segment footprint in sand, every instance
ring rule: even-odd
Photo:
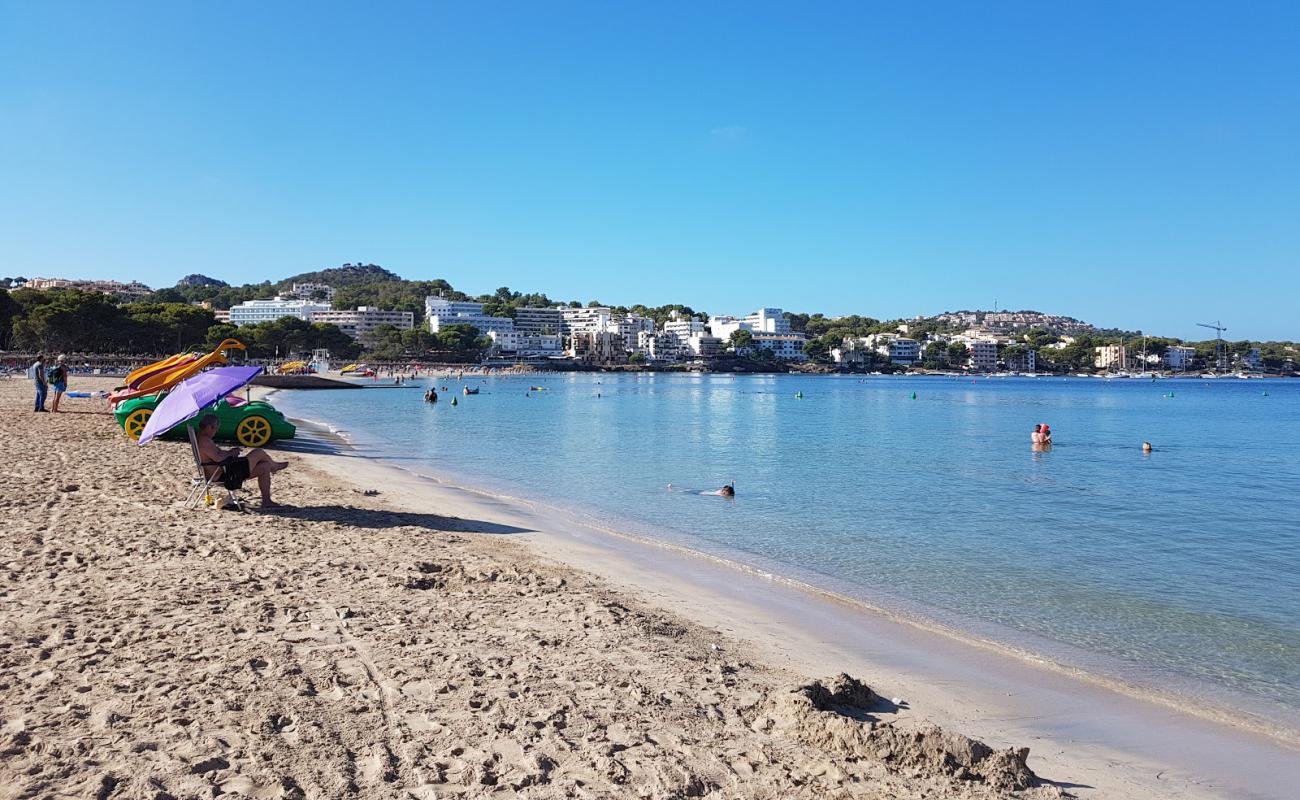
[[[357,776],[363,783],[372,785],[380,781],[390,783],[397,779],[396,760],[390,750],[383,744],[373,746],[367,755],[357,761]]]

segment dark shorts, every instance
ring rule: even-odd
[[[58,382],[50,384],[51,388],[57,393],[62,393],[66,392],[66,383]]]
[[[222,471],[221,482],[228,486],[240,484],[249,478],[251,473],[248,457],[233,457],[222,462]]]

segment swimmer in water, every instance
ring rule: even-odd
[[[1152,452],[1153,448],[1150,442],[1144,441],[1142,445],[1142,450],[1144,453],[1148,453]]]
[[[715,493],[719,496],[729,498],[734,498],[735,495],[734,480],[733,481],[725,485]]]

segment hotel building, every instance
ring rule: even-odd
[[[262,323],[285,317],[292,317],[310,321],[315,313],[332,310],[330,305],[307,300],[283,298],[278,296],[272,299],[250,300],[231,307],[229,319],[231,324],[238,326]]]

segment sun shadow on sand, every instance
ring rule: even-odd
[[[282,439],[273,441],[266,449],[277,451],[312,454],[347,455],[340,451],[340,445],[336,442],[313,436],[306,436],[293,439]]]
[[[410,526],[427,528],[440,531],[504,535],[535,532],[531,529],[477,520],[411,512],[379,510],[337,505],[283,507],[258,512],[314,522],[329,522],[371,529],[383,529]]]
[[[894,715],[910,707],[905,700],[895,704],[892,700],[874,695],[866,705],[855,705],[833,704],[827,705],[824,710],[862,722],[880,722],[883,714]]]
[[[1040,777],[1039,782],[1043,785],[1053,786],[1063,790],[1076,789],[1094,789],[1095,786],[1087,784],[1062,781],[1055,781]]]

